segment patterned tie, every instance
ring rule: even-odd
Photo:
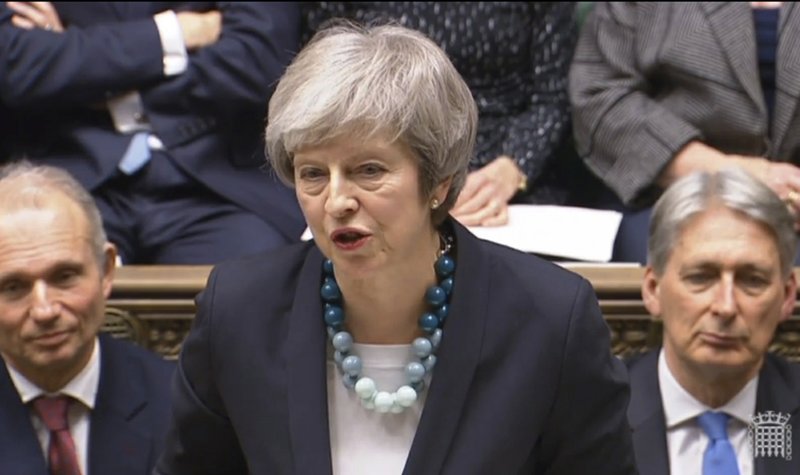
[[[737,458],[732,445],[728,438],[727,431],[728,415],[724,413],[708,411],[698,417],[699,424],[708,436],[710,440],[705,452],[703,460],[703,475],[739,475]]]
[[[68,407],[71,400],[67,395],[54,397],[38,397],[32,403],[33,408],[50,432],[50,440],[48,450],[49,469],[51,475],[81,475],[77,459],[76,448],[69,430],[67,415]]]

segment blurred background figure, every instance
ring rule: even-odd
[[[47,166],[34,166],[26,161],[0,167],[0,342],[0,471],[5,474],[86,474],[149,475],[163,445],[169,413],[169,388],[175,365],[142,348],[99,332],[105,319],[105,304],[113,286],[116,251],[106,239],[99,212],[87,191],[64,170]]]
[[[9,110],[13,128],[10,139],[11,159],[24,158],[61,167],[73,174],[95,196],[110,240],[118,246],[123,263],[208,263],[279,246],[299,239],[304,226],[294,195],[264,168],[263,119],[273,86],[299,46],[300,13],[298,4],[245,2],[213,3],[119,2],[94,3],[7,2],[0,5],[0,100]]]
[[[567,75],[577,36],[575,2],[304,2],[305,38],[309,36],[330,18],[345,18],[368,24],[379,24],[392,21],[424,33],[444,49],[470,88],[479,110],[479,127],[475,152],[465,187],[452,211],[454,217],[466,225],[499,225],[508,222],[507,207],[509,202],[552,204],[576,204],[581,202],[589,175],[574,153],[571,139],[570,116],[567,88]]]
[[[573,106],[575,137],[579,152],[596,175],[612,190],[604,205],[626,211],[616,242],[613,260],[645,263],[647,227],[651,206],[662,190],[680,177],[697,170],[714,171],[724,166],[739,166],[751,172],[790,204],[796,216],[800,216],[800,116],[796,111],[800,96],[800,76],[796,67],[800,62],[800,8],[793,2],[596,2],[582,29],[570,74],[570,98]]]

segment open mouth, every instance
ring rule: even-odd
[[[355,230],[341,230],[332,233],[331,238],[335,245],[344,249],[353,249],[362,246],[370,236],[369,234]]]

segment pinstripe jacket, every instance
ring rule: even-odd
[[[573,108],[574,131],[579,152],[590,168],[628,204],[646,204],[647,198],[654,196],[653,183],[661,171],[685,144],[695,139],[726,153],[767,157],[773,160],[800,163],[800,119],[796,113],[800,92],[800,7],[787,1],[780,12],[776,66],[776,99],[771,131],[759,76],[753,15],[748,2],[597,2],[582,29],[570,73],[569,93]]]

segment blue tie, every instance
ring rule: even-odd
[[[135,173],[145,165],[150,158],[150,152],[148,144],[148,139],[149,133],[145,132],[139,132],[133,136],[125,153],[118,165],[118,168],[127,175],[131,175]]]
[[[737,459],[736,455],[727,435],[727,425],[729,417],[726,413],[708,411],[698,417],[699,424],[710,439],[703,458],[703,475],[739,475]]]

